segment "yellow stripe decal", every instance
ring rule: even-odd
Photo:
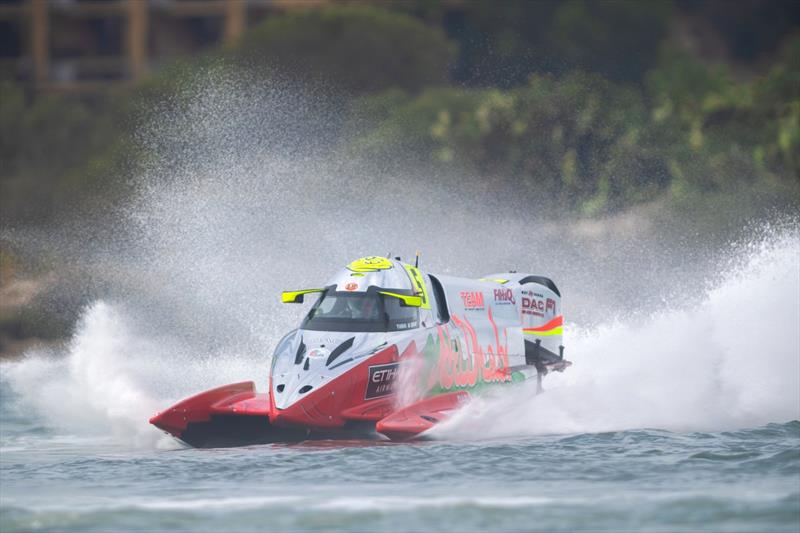
[[[430,303],[427,292],[425,283],[422,275],[418,269],[412,265],[404,264],[404,266],[411,280],[412,284],[416,289],[417,295],[421,297],[421,308],[426,309],[431,309]]]
[[[537,331],[523,330],[525,334],[531,335],[542,336],[546,336],[561,335],[563,332],[563,327],[560,326],[548,331]]]
[[[308,289],[296,291],[286,291],[282,292],[282,303],[297,303],[302,302],[302,298],[297,299],[307,294],[324,292],[327,289],[321,288],[316,288],[314,289]]]
[[[399,299],[405,303],[405,305],[412,307],[421,307],[421,296],[413,296],[394,293],[386,291],[377,291],[381,294],[385,295]]]

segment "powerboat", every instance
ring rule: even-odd
[[[562,340],[563,321],[560,292],[550,278],[512,271],[471,279],[431,274],[419,269],[419,255],[413,265],[396,258],[369,256],[351,262],[323,286],[282,292],[283,303],[298,304],[316,298],[298,328],[286,334],[278,343],[272,357],[267,390],[259,393],[252,381],[226,385],[192,396],[153,416],[149,422],[193,447],[220,447],[333,438],[387,438],[395,441],[420,438],[483,391],[534,379],[540,392],[542,378],[550,372],[567,369]]]

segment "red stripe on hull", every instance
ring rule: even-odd
[[[556,317],[547,323],[541,326],[529,328],[524,328],[523,331],[530,332],[542,332],[550,330],[563,325],[563,315],[561,315]]]

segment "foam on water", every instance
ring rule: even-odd
[[[262,372],[255,372],[252,359],[226,355],[224,351],[206,357],[201,354],[190,357],[185,354],[186,345],[164,336],[154,338],[130,330],[136,321],[128,317],[123,306],[97,301],[85,310],[72,339],[61,353],[30,351],[23,361],[4,363],[0,369],[19,398],[20,408],[31,409],[57,430],[86,435],[112,435],[120,442],[138,445],[169,445],[171,439],[164,439],[146,423],[149,417],[183,395],[209,387],[216,379],[226,383],[264,377]]]

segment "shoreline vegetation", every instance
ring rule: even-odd
[[[326,149],[358,164],[402,168],[410,160],[429,169],[428,176],[464,173],[493,187],[514,188],[522,199],[543,194],[556,199],[550,207],[554,215],[583,228],[619,228],[650,207],[699,218],[710,227],[728,215],[709,212],[703,205],[742,205],[742,219],[795,210],[800,204],[800,19],[796,2],[541,2],[507,1],[501,9],[489,2],[410,2],[336,5],[295,10],[271,17],[247,31],[239,43],[175,62],[138,86],[86,97],[40,94],[6,79],[0,84],[0,358],[19,352],[36,339],[54,343],[68,335],[76,302],[51,303],[60,281],[58,259],[30,257],[13,235],[25,227],[43,231],[77,217],[100,219],[130,198],[137,171],[149,159],[148,145],[138,141],[139,128],[152,110],[185,104],[187,86],[220,68],[267,86],[277,77],[322,99],[337,111],[325,127]]]

